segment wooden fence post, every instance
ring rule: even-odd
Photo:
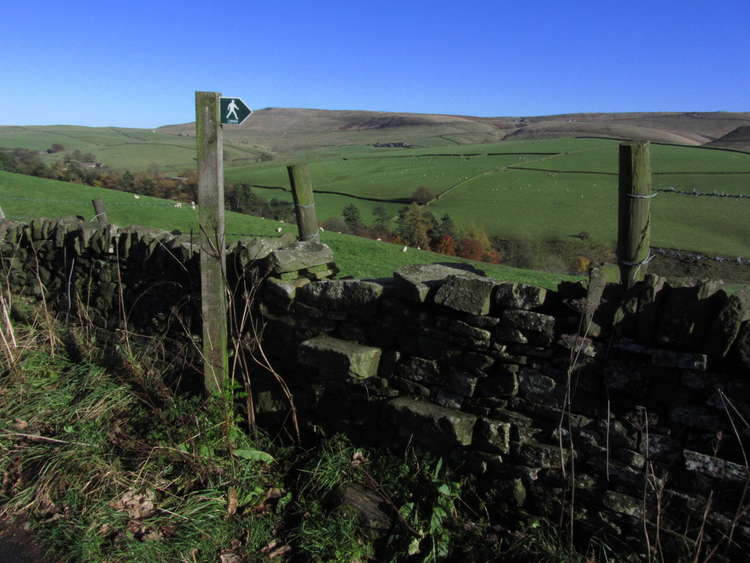
[[[655,194],[651,194],[652,182],[650,159],[650,144],[646,142],[629,142],[620,144],[619,149],[619,202],[617,255],[622,286],[628,289],[644,277],[647,263],[651,260],[650,247],[650,200]]]
[[[198,208],[200,251],[201,301],[204,366],[204,386],[208,393],[221,393],[228,378],[227,325],[227,301],[225,281],[224,194],[223,163],[223,138],[220,120],[220,92],[195,92],[196,114],[196,132],[198,163]]]
[[[299,234],[299,240],[319,242],[320,238],[317,220],[311,180],[309,169],[306,164],[295,164],[287,167],[290,183],[292,189]]]
[[[97,198],[98,199],[91,200],[95,211],[95,218],[99,223],[104,225],[108,223],[108,218],[105,205],[101,199]]]

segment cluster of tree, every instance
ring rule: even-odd
[[[225,200],[226,206],[229,210],[276,220],[290,221],[294,221],[294,208],[292,203],[274,198],[267,200],[253,191],[250,185],[243,183],[237,184],[229,184],[225,185]]]
[[[157,166],[152,166],[149,170],[133,173],[129,171],[117,171],[105,167],[95,168],[85,166],[81,164],[95,161],[95,155],[76,150],[69,152],[61,159],[48,164],[41,157],[38,151],[19,149],[0,149],[0,170],[46,178],[83,184],[183,202],[197,201],[197,173],[193,170],[184,171],[175,176],[165,176],[160,173]],[[227,208],[233,211],[279,220],[294,221],[293,204],[273,198],[269,201],[258,195],[246,184],[226,184],[225,189],[225,200]],[[53,152],[63,151],[65,147],[52,145]]]
[[[197,179],[195,171],[186,171],[177,176],[166,177],[161,175],[156,167],[149,170],[135,173],[128,171],[123,172],[103,167],[89,167],[82,164],[96,161],[94,155],[75,150],[67,154],[63,158],[47,164],[40,156],[38,152],[26,149],[0,149],[0,170],[46,178],[94,186],[181,201],[195,201],[197,197]]]
[[[382,206],[374,207],[373,212],[374,220],[372,224],[366,225],[357,206],[353,204],[347,205],[342,211],[342,216],[329,219],[322,224],[327,229],[402,244],[416,248],[429,250],[451,256],[458,256],[474,260],[496,263],[502,262],[502,254],[492,244],[485,231],[473,224],[459,230],[447,213],[438,219],[427,207],[413,203],[399,209],[397,215],[393,216]]]

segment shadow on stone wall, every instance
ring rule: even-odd
[[[700,536],[704,549],[717,547],[716,560],[730,560],[750,548],[749,469],[746,454],[750,441],[750,294],[742,291],[729,296],[718,281],[678,282],[649,275],[629,293],[595,275],[588,286],[565,281],[556,291],[484,277],[480,271],[453,264],[407,266],[385,280],[337,280],[332,254],[324,244],[294,242],[287,238],[256,239],[237,242],[228,249],[227,277],[240,309],[252,286],[254,314],[264,350],[291,390],[305,431],[345,432],[356,441],[372,444],[415,444],[436,452],[477,479],[488,505],[499,511],[523,510],[567,523],[572,517],[581,536],[601,535],[633,552],[643,554],[646,529],[652,546],[660,546],[671,561],[693,552]],[[198,256],[190,239],[162,231],[83,223],[75,219],[37,220],[29,224],[0,221],[3,286],[12,292],[45,299],[62,315],[77,318],[84,312],[93,324],[108,332],[128,331],[164,341],[193,342],[200,336]],[[290,410],[271,372],[254,371],[254,398],[259,420],[283,424]]]

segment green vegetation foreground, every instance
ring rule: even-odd
[[[580,555],[568,552],[551,525],[537,519],[506,524],[490,520],[491,507],[485,506],[471,484],[439,460],[410,449],[398,451],[358,448],[339,435],[300,448],[244,424],[242,393],[236,388],[234,407],[228,412],[221,401],[179,391],[165,383],[151,350],[119,346],[104,353],[90,338],[90,326],[61,325],[46,310],[31,308],[16,300],[2,329],[4,346],[0,355],[0,519],[18,517],[34,526],[42,545],[67,560],[94,562],[220,561],[261,560],[335,562],[363,561],[373,556],[385,561],[486,561],[501,557],[508,561],[585,561]]]

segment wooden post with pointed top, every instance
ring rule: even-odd
[[[201,298],[204,373],[204,386],[208,393],[220,393],[228,379],[227,318],[227,303],[225,277],[224,197],[223,160],[223,139],[220,115],[220,92],[195,92],[196,116],[196,133],[198,164],[198,208],[200,251]]]
[[[299,233],[299,240],[304,241],[312,241],[319,242],[320,237],[316,214],[312,185],[309,169],[306,164],[296,164],[287,167],[288,174],[292,190]]]
[[[617,255],[622,285],[627,289],[631,289],[636,282],[643,279],[650,256],[650,201],[652,197],[652,178],[650,160],[650,144],[646,142],[630,142],[619,144],[619,210]]]

